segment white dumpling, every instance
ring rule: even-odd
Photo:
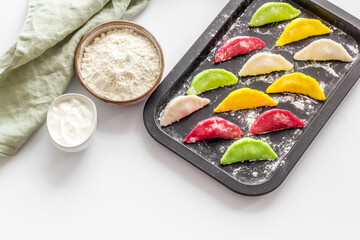
[[[282,56],[277,54],[265,53],[258,53],[254,55],[244,64],[244,65],[240,71],[238,76],[252,76],[270,73],[276,71],[280,71],[285,70],[287,71],[292,69],[293,65]]]
[[[194,95],[189,95],[185,96],[180,96],[176,97],[170,101],[161,113],[160,116],[160,126],[167,126],[181,119],[202,108],[206,105],[210,103],[210,100],[206,98],[202,98]]]
[[[345,62],[349,62],[353,61],[353,59],[342,45],[332,40],[328,39],[321,39],[313,42],[295,54],[294,57],[295,60],[303,61],[310,60],[320,61],[337,60]]]

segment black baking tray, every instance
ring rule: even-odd
[[[313,37],[281,47],[275,47],[275,43],[285,27],[290,21],[286,21],[253,28],[247,26],[253,14],[260,6],[269,1],[261,0],[231,0],[209,26],[162,82],[148,100],[144,108],[144,123],[151,136],[159,142],[232,190],[241,194],[253,196],[265,194],[277,188],[283,181],[360,76],[359,50],[360,36],[360,21],[346,12],[327,1],[321,0],[300,0],[284,1],[301,10],[300,17],[319,19],[333,31],[328,35]],[[249,128],[258,115],[269,108],[260,108],[228,112],[219,114],[213,112],[214,108],[233,90],[243,87],[248,87],[263,91],[273,82],[281,76],[288,73],[280,72],[254,77],[241,77],[235,86],[226,87],[212,90],[198,95],[210,99],[211,103],[202,109],[179,121],[167,127],[159,127],[159,115],[169,101],[176,96],[185,94],[194,76],[205,69],[214,68],[222,68],[237,74],[245,62],[254,54],[264,51],[280,54],[295,65],[291,72],[301,72],[318,80],[326,95],[326,101],[321,102],[303,95],[287,94],[270,94],[278,103],[277,108],[286,109],[291,111],[305,122],[306,126],[300,129],[291,129],[251,137],[268,142],[278,155],[278,159],[270,161],[258,161],[239,163],[223,166],[219,162],[226,149],[234,140],[219,139],[199,142],[194,144],[184,144],[183,139],[198,122],[211,116],[220,116],[237,124],[244,131],[244,136],[249,135]],[[306,46],[311,42],[321,38],[329,38],[341,43],[354,59],[353,63],[345,63],[337,61],[321,62],[299,62],[293,60],[293,54]],[[261,38],[266,44],[265,48],[242,55],[225,62],[214,64],[213,61],[216,51],[225,40],[238,35],[254,36]]]

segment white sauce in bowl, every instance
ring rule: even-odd
[[[62,147],[75,147],[80,145],[87,141],[91,135],[96,125],[96,109],[92,101],[85,96],[74,94],[65,94],[55,100],[50,106],[47,117],[47,125],[50,136],[54,142],[58,144]]]

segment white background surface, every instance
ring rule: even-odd
[[[67,154],[59,151],[51,143],[43,124],[13,158],[0,158],[0,240],[21,239],[78,239],[204,239],[357,239],[359,235],[360,195],[359,178],[360,164],[359,147],[360,87],[358,82],[353,88],[281,186],[267,195],[256,197],[247,197],[234,193],[152,139],[145,129],[142,117],[145,101],[133,106],[123,107],[109,105],[94,99],[98,112],[98,127],[94,141],[86,151],[75,154]],[[166,65],[164,76],[169,72],[226,4],[228,0],[152,0],[146,10],[132,20],[151,31],[161,44],[164,52]],[[26,16],[27,0],[0,2],[0,54],[4,53],[16,40]],[[360,3],[353,0],[331,0],[337,5],[356,16],[360,16]],[[66,92],[86,93],[74,77]]]

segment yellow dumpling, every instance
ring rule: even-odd
[[[327,34],[331,32],[330,28],[329,28],[323,24],[319,20],[315,19],[297,18],[290,22],[285,28],[283,32],[279,38],[276,43],[276,46],[281,46],[297,41],[313,36]]]
[[[273,83],[267,88],[266,93],[274,93],[287,92],[304,94],[321,101],[326,99],[324,92],[320,87],[318,82],[313,78],[302,73],[297,72],[291,74],[285,75],[280,78]]]
[[[218,113],[220,112],[224,112],[234,110],[253,108],[265,106],[276,106],[277,102],[275,101],[270,97],[266,94],[260,91],[251,89],[249,88],[240,88],[230,93],[218,106],[218,107],[213,111]]]

